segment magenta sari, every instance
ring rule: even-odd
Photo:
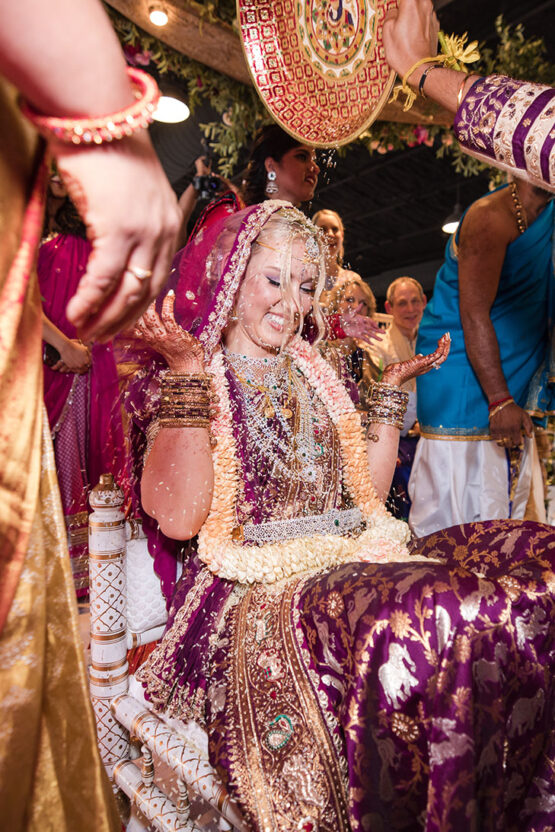
[[[127,456],[122,421],[117,373],[112,344],[93,344],[91,369],[84,375],[57,372],[44,365],[44,394],[54,446],[59,483],[68,536],[75,588],[78,596],[88,594],[88,552],[87,537],[89,489],[98,482],[101,473],[113,472],[119,484],[125,486],[127,479]],[[76,330],[67,320],[65,309],[84,273],[91,248],[89,241],[72,234],[60,234],[42,245],[39,251],[37,268],[45,315],[68,337],[77,338]]]

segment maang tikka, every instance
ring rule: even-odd
[[[275,181],[276,179],[276,175],[275,171],[271,170],[267,172],[267,182],[265,190],[265,193],[270,196],[275,195],[278,191],[278,187]]]

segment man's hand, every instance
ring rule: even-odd
[[[490,434],[492,439],[496,440],[498,445],[502,447],[521,447],[524,435],[531,437],[533,434],[533,424],[529,414],[515,403],[510,403],[490,418]]]
[[[392,10],[386,15],[383,26],[383,40],[387,62],[402,77],[420,58],[435,56],[437,52],[439,25],[431,0],[401,0],[398,9]],[[416,73],[408,79],[409,83],[416,84],[425,67],[421,67],[416,78]]]

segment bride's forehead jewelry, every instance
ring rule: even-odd
[[[292,259],[298,260],[303,263],[309,263],[318,264],[320,257],[320,250],[318,244],[314,238],[309,237],[304,239],[305,245],[305,256],[301,258],[296,257],[292,254]],[[282,254],[286,253],[281,249],[270,245],[259,240],[254,241],[259,246]]]

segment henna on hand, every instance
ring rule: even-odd
[[[425,374],[432,369],[439,369],[448,356],[450,350],[451,340],[450,333],[445,333],[439,341],[437,349],[432,353],[425,355],[418,354],[414,358],[401,362],[388,365],[385,369],[383,374],[382,381],[396,386],[400,386],[413,378]]]
[[[141,338],[164,357],[170,369],[176,372],[191,372],[203,368],[204,356],[203,347],[197,339],[181,327],[176,321],[174,315],[175,294],[170,290],[163,302],[160,316],[156,310],[155,302],[151,304],[136,324],[135,331]]]

